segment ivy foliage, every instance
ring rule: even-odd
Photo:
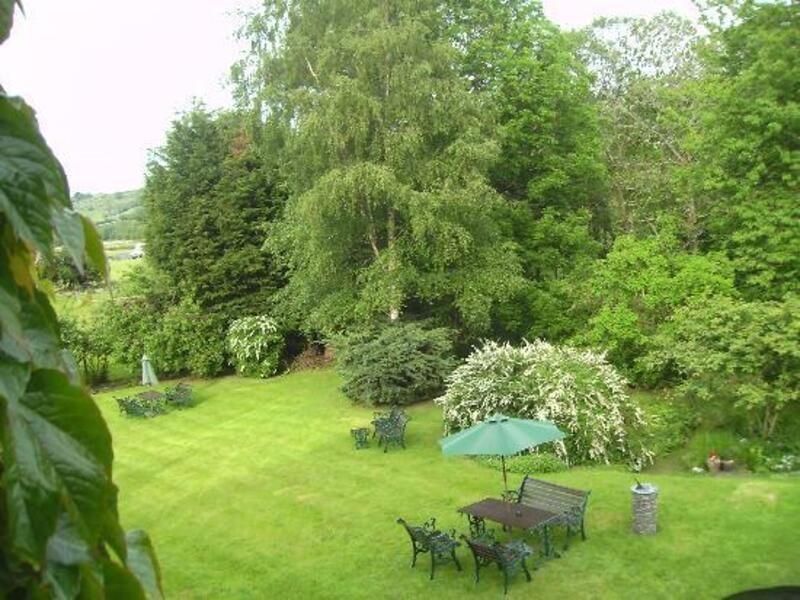
[[[80,271],[91,265],[104,274],[107,270],[101,242],[91,222],[72,211],[65,174],[40,133],[33,111],[21,100],[0,92],[0,365],[0,437],[2,441],[0,499],[0,597],[127,598],[161,597],[159,572],[149,539],[143,532],[123,533],[116,508],[117,491],[112,480],[112,438],[99,410],[75,375],[74,362],[62,348],[57,318],[36,277],[35,256],[52,257],[57,239]],[[7,39],[15,2],[1,0],[0,5],[0,40]]]
[[[455,366],[452,351],[453,331],[443,328],[427,329],[416,323],[400,323],[386,326],[377,330],[360,332],[338,340],[336,344],[337,358],[337,367],[344,381],[342,388],[345,394],[354,401],[374,405],[403,405],[430,399],[442,391],[445,378]]]

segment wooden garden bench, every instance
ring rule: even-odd
[[[518,491],[509,493],[509,498],[527,506],[554,513],[557,517],[553,524],[566,526],[567,535],[565,549],[567,548],[571,537],[576,531],[580,530],[582,539],[586,540],[585,527],[585,513],[590,492],[567,487],[536,479],[526,475]]]
[[[463,535],[461,536],[472,552],[475,562],[476,584],[480,581],[480,569],[495,563],[504,575],[504,593],[507,594],[509,581],[520,569],[524,572],[528,583],[532,580],[526,564],[526,558],[532,554],[532,550],[522,541],[503,543],[495,541],[492,530],[483,530],[481,537],[469,538]]]
[[[460,572],[461,566],[455,554],[455,550],[460,544],[455,538],[455,532],[447,533],[437,530],[435,526],[435,518],[431,518],[420,526],[409,525],[404,519],[398,518],[397,523],[402,525],[409,535],[412,545],[412,558],[411,567],[415,566],[418,554],[430,553],[431,561],[430,579],[433,579],[437,563],[453,561]]]

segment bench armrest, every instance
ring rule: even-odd
[[[501,493],[501,497],[504,501],[518,503],[520,500],[520,496],[518,490],[509,490]]]

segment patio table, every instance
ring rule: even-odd
[[[514,502],[508,502],[493,498],[487,498],[478,502],[459,508],[458,512],[469,515],[474,518],[485,519],[499,523],[510,529],[519,528],[530,531],[542,530],[543,535],[544,553],[547,557],[551,556],[548,526],[558,520],[559,516],[555,513]]]

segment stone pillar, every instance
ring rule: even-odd
[[[633,525],[633,530],[635,534],[650,535],[655,534],[657,530],[657,508],[658,488],[650,484],[642,484],[641,486],[637,484],[631,487],[632,495]]]

